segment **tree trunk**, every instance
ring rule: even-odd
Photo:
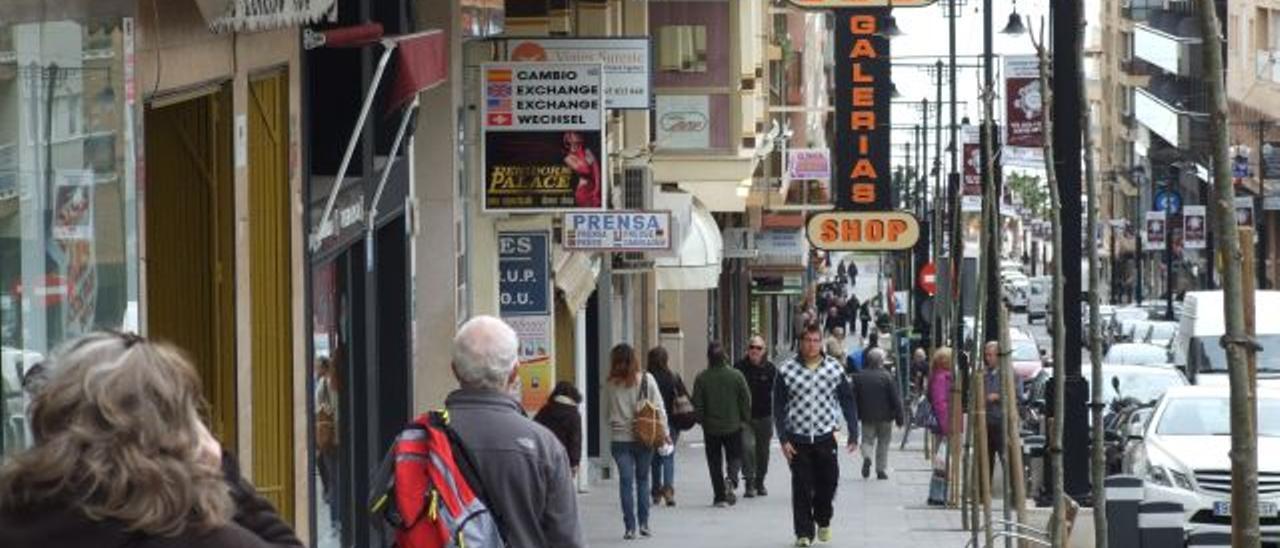
[[[1228,111],[1224,80],[1222,33],[1216,10],[1216,2],[1212,0],[1198,0],[1204,55],[1204,77],[1209,93],[1215,215],[1216,231],[1220,236],[1218,250],[1220,263],[1224,266],[1222,281],[1224,296],[1225,335],[1223,339],[1227,351],[1230,391],[1232,485],[1231,494],[1232,526],[1232,545],[1236,547],[1255,548],[1261,544],[1258,507],[1257,442],[1254,426],[1256,405],[1252,381],[1247,365],[1255,359],[1255,344],[1251,338],[1247,338],[1244,314],[1241,262],[1242,254],[1234,212],[1234,191],[1228,159]]]
[[[951,506],[963,505],[961,491],[964,481],[961,448],[964,431],[963,381],[967,374],[962,368],[962,354],[964,350],[962,293],[961,288],[964,250],[961,235],[961,227],[963,192],[958,184],[952,202],[951,253],[951,276],[949,285],[953,342],[952,364],[953,379],[950,402],[951,408],[950,418],[951,426],[948,441],[948,468],[949,502]]]
[[[1098,212],[1095,162],[1091,129],[1091,111],[1086,104],[1081,111],[1087,204],[1087,219],[1086,224],[1089,267],[1089,294],[1090,316],[1089,340],[1092,375],[1091,397],[1092,423],[1092,452],[1091,473],[1093,512],[1096,548],[1108,548],[1105,488],[1105,441],[1103,423],[1103,390],[1102,353],[1100,335],[1099,289],[1100,285],[1099,260],[1096,242]],[[1082,40],[1078,40],[1076,48],[1080,73],[1077,78],[1080,84],[1079,94],[1087,98],[1087,81],[1083,73],[1085,64]],[[1081,6],[1079,12],[1085,14],[1082,0],[1074,0]],[[1088,23],[1082,19],[1082,28]]]
[[[1020,419],[1017,406],[1017,396],[1014,370],[1011,361],[1011,347],[1008,328],[1008,311],[1004,306],[1000,306],[998,320],[1000,324],[999,334],[1001,383],[1003,395],[1001,400],[1004,413],[1005,453],[1006,469],[1005,482],[1007,486],[1005,505],[1005,520],[1009,520],[1009,509],[1013,509],[1017,524],[1026,524],[1026,489],[1022,450]]]
[[[1054,548],[1061,548],[1066,545],[1065,516],[1066,510],[1062,469],[1062,445],[1064,426],[1060,418],[1064,415],[1065,377],[1062,366],[1065,361],[1065,339],[1063,313],[1064,307],[1064,282],[1062,258],[1061,207],[1062,201],[1056,175],[1054,150],[1052,139],[1045,138],[1043,148],[1047,183],[1050,190],[1054,247],[1053,264],[1053,342],[1054,346],[1053,407],[1049,440],[1050,469],[1046,472],[1051,474],[1053,490],[1053,511],[1050,530],[1051,543]],[[1038,55],[1044,122],[1045,136],[1053,136],[1052,109],[1053,94],[1050,79],[1051,64],[1048,51],[1044,46],[1042,25],[1040,42],[1036,42],[1033,34],[1032,40]]]
[[[990,333],[991,326],[986,325],[988,316],[986,312],[988,306],[1000,306],[1000,296],[991,294],[986,280],[997,275],[992,269],[992,265],[998,265],[999,243],[999,215],[1000,197],[996,189],[996,180],[994,170],[993,133],[994,117],[993,108],[994,90],[987,89],[984,94],[983,145],[991,165],[983,166],[984,179],[983,184],[982,230],[980,241],[980,264],[978,313],[975,317],[975,358],[974,376],[971,380],[978,404],[975,445],[977,445],[983,524],[986,546],[990,548],[994,539],[992,526],[991,495],[991,455],[988,449],[989,432],[987,426],[984,347],[985,341],[984,333]]]

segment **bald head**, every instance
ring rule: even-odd
[[[512,381],[518,357],[518,338],[513,329],[500,319],[490,316],[477,316],[466,322],[459,330],[454,339],[453,348],[453,368],[460,385],[465,388],[505,392]]]
[[[874,347],[868,350],[864,358],[864,366],[868,369],[880,369],[883,367],[886,357],[886,353],[882,348]]]

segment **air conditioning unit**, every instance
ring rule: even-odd
[[[622,200],[621,209],[628,210],[647,210],[652,209],[652,198],[653,194],[652,171],[649,165],[632,165],[623,168],[621,188]],[[655,262],[642,252],[621,252],[613,254],[612,266],[614,273],[639,273],[652,270]]]

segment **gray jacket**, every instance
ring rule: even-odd
[[[451,393],[446,400],[451,425],[474,460],[491,508],[501,520],[507,545],[512,548],[539,547],[585,547],[585,542],[579,521],[576,494],[568,458],[560,442],[547,428],[525,417],[518,403],[509,396],[494,392],[463,389]]]

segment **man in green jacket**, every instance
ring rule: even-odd
[[[743,425],[750,421],[751,405],[750,391],[744,376],[729,365],[729,360],[721,344],[713,341],[708,348],[708,368],[697,376],[694,387],[693,403],[705,436],[705,448],[714,494],[714,506],[726,507],[736,503],[736,479],[739,475],[743,450],[741,432]],[[729,472],[727,481],[723,467],[724,461],[728,462]]]

